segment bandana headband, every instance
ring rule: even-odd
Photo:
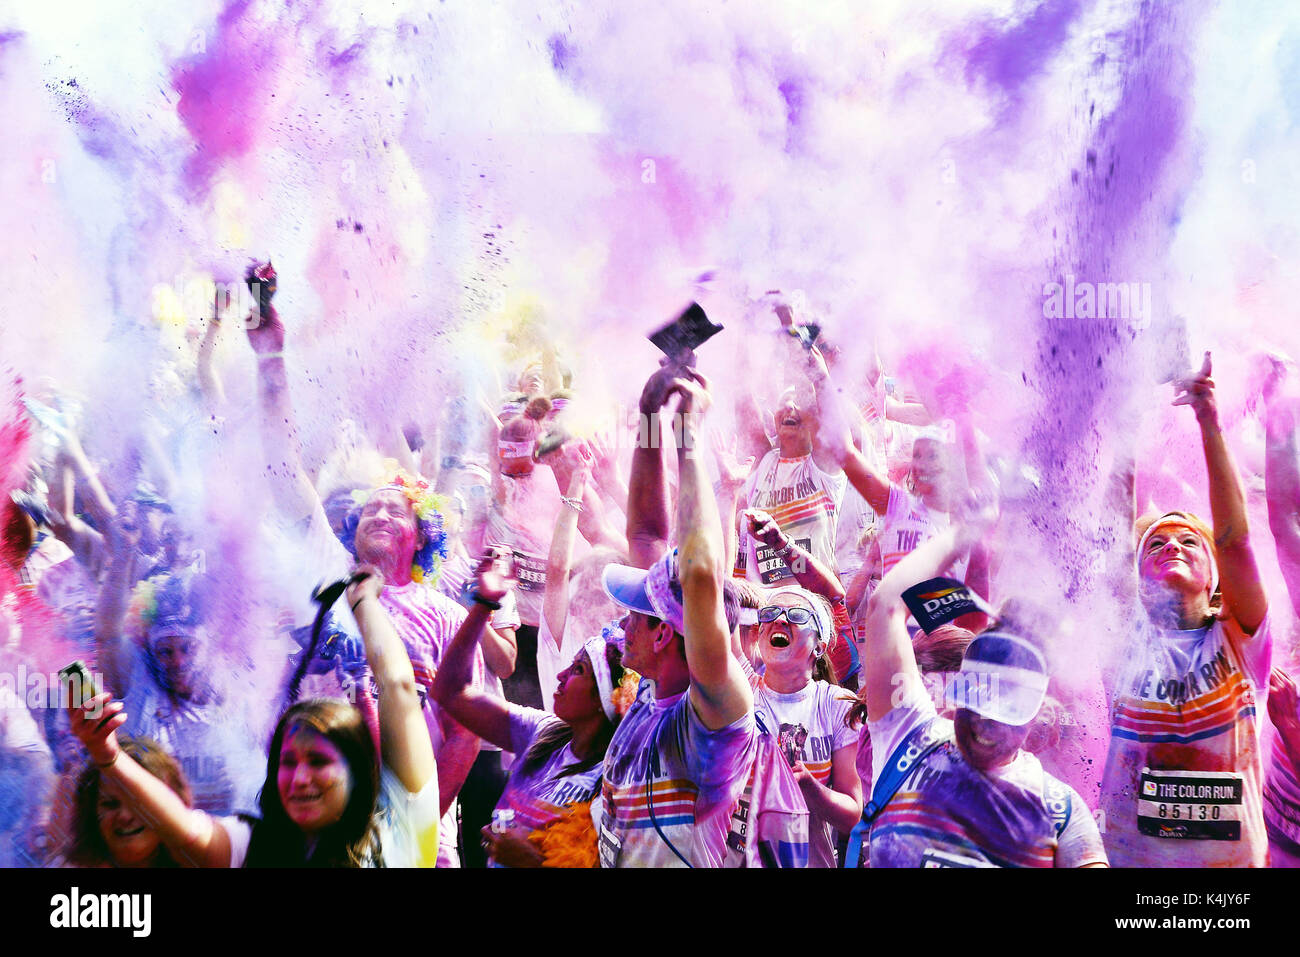
[[[612,696],[613,692],[612,678],[606,654],[606,639],[602,636],[593,636],[584,643],[584,650],[590,660],[597,685],[601,704],[607,719],[614,722],[616,711]]]
[[[1166,513],[1152,523],[1143,534],[1138,544],[1135,554],[1136,560],[1140,566],[1147,542],[1157,529],[1170,525],[1176,525],[1190,531],[1200,539],[1206,550],[1210,565],[1210,582],[1209,595],[1211,599],[1219,587],[1219,572],[1213,544],[1205,539],[1205,535],[1189,523],[1185,513],[1174,511]]]

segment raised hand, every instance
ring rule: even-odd
[[[245,279],[252,291],[259,297],[258,308],[251,310],[246,323],[246,329],[250,344],[255,352],[260,355],[276,354],[284,350],[285,328],[271,301],[276,289],[276,273],[269,263],[254,263],[248,270]]]
[[[1208,351],[1204,355],[1203,363],[1199,372],[1190,373],[1176,380],[1174,384],[1179,393],[1173,401],[1172,405],[1188,405],[1192,407],[1198,421],[1202,426],[1217,425],[1218,420],[1217,405],[1214,392],[1215,385],[1211,375],[1212,368],[1211,355]]]
[[[603,488],[611,488],[617,485],[617,477],[616,443],[612,432],[599,432],[588,441],[588,448],[592,459],[591,474]]]
[[[353,577],[356,579],[348,586],[346,594],[349,605],[354,611],[357,605],[365,598],[378,599],[383,589],[384,581],[382,573],[376,566],[369,564],[362,564],[355,569]]]
[[[743,485],[755,460],[754,456],[748,456],[742,463],[738,455],[739,443],[738,437],[732,436],[729,446],[718,432],[714,430],[711,443],[722,486],[729,488],[738,488]]]
[[[479,596],[489,601],[500,601],[506,594],[511,584],[504,559],[509,555],[509,551],[502,546],[489,546],[476,569],[475,590]]]
[[[70,727],[72,732],[81,742],[95,764],[105,768],[115,762],[121,751],[116,732],[127,720],[122,703],[115,700],[111,693],[103,692],[78,705],[74,701],[68,708]]]
[[[647,379],[639,401],[639,411],[645,415],[653,414],[663,408],[672,392],[672,386],[676,377],[681,372],[681,367],[665,358],[658,369]]]
[[[777,523],[767,512],[757,509],[747,509],[743,514],[748,524],[749,533],[752,537],[778,552],[782,552],[788,543],[788,539]]]
[[[677,414],[682,417],[691,414],[700,417],[707,413],[712,404],[711,386],[707,378],[697,370],[692,368],[677,368],[678,376],[672,379],[665,397],[665,402],[668,395],[677,394],[679,398]]]

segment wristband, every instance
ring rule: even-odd
[[[356,611],[357,606],[369,596],[363,594],[356,602],[352,603],[351,608],[354,615]]]
[[[102,764],[96,763],[96,768],[101,771],[105,771],[111,769],[116,763],[121,754],[120,749],[109,762]]]
[[[784,560],[793,550],[793,543],[787,538],[782,546],[773,549],[774,554]]]
[[[561,500],[563,504],[577,512],[583,511],[583,505],[581,499],[561,496]]]
[[[494,611],[498,610],[502,607],[501,602],[485,598],[477,592],[473,592],[472,601]]]
[[[279,359],[283,360],[285,352],[281,351],[270,353],[258,353],[258,361],[273,359]]]

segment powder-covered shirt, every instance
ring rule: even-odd
[[[756,730],[752,710],[722,729],[711,731],[701,722],[686,692],[655,699],[651,681],[643,680],[635,703],[620,724],[607,751],[604,766],[598,838],[601,867],[685,867],[664,838],[694,867],[717,867],[722,863],[731,812],[748,778],[755,751]]]
[[[790,540],[807,551],[829,570],[838,569],[835,551],[838,514],[846,483],[843,472],[833,475],[820,469],[810,455],[782,458],[778,448],[767,453],[747,479],[743,494],[746,507],[767,512]],[[793,577],[793,573],[771,548],[750,536],[746,523],[742,523],[739,543],[745,575],[752,582],[770,586]]]
[[[535,469],[532,473],[517,478],[502,476],[503,497],[493,503],[488,513],[484,538],[485,545],[500,544],[509,546],[513,552],[518,610],[523,624],[534,627],[539,625],[546,580],[546,567],[550,544],[561,503],[557,486],[548,469]]]
[[[908,554],[920,545],[946,530],[950,524],[950,515],[929,508],[922,500],[896,485],[891,485],[887,508],[879,527],[879,543],[882,565],[882,578]],[[955,561],[946,573],[964,582],[969,561],[968,556]]]
[[[1107,850],[1115,867],[1265,866],[1267,843],[1263,814],[1263,777],[1258,715],[1266,711],[1272,641],[1267,618],[1249,639],[1231,619],[1215,621],[1209,628],[1185,631],[1158,629],[1142,617],[1134,645],[1125,648],[1126,666],[1113,691],[1110,746],[1102,784],[1102,808],[1105,813]]]
[[[811,679],[805,687],[794,693],[778,693],[768,688],[763,679],[751,670],[748,675],[755,694],[755,713],[778,737],[778,746],[790,766],[800,761],[823,786],[831,787],[832,757],[836,751],[857,743],[858,732],[848,727],[845,720],[854,703],[854,698],[840,687]],[[834,835],[830,824],[809,807],[809,867],[836,867]]]
[[[592,801],[600,787],[602,766],[600,762],[585,771],[565,773],[581,763],[574,754],[569,742],[551,754],[541,767],[528,774],[523,771],[524,756],[539,734],[564,725],[554,714],[509,703],[510,751],[516,755],[505,790],[496,806],[497,810],[510,809],[514,814],[514,824],[526,833],[543,827],[566,814],[570,805]]]
[[[1272,750],[1264,788],[1264,816],[1271,843],[1270,866],[1279,866],[1279,847],[1290,857],[1300,856],[1300,777],[1282,741],[1281,734],[1274,731]]]
[[[256,796],[265,775],[265,746],[238,710],[214,701],[201,702],[178,699],[164,692],[155,682],[142,662],[137,660],[123,704],[127,717],[121,733],[154,740],[177,760],[191,789],[195,807],[216,815],[254,812],[257,807]]]
[[[1074,867],[1107,862],[1099,830],[1084,801],[1073,788],[1046,773],[1035,756],[1021,749],[1008,765],[980,772],[966,762],[954,740],[947,742],[913,765],[896,793],[875,820],[870,833],[870,862],[872,867]],[[910,682],[901,702],[878,721],[868,723],[873,747],[873,779],[878,778],[898,747],[915,729],[932,720],[942,722],[942,730],[951,733],[952,722],[939,718],[929,693],[919,682]],[[1070,816],[1058,838],[1050,807],[1062,805],[1068,797]]]

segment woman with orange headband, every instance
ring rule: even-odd
[[[1262,766],[1259,729],[1269,688],[1271,641],[1266,615],[1267,603],[1249,540],[1244,492],[1218,422],[1209,353],[1199,372],[1180,380],[1176,404],[1192,406],[1200,426],[1207,466],[1213,530],[1195,515],[1177,510],[1136,523],[1138,595],[1146,614],[1139,619],[1135,644],[1124,647],[1125,668],[1112,692],[1111,741],[1101,789],[1106,849],[1113,867],[1265,866],[1269,846],[1262,813]]]

